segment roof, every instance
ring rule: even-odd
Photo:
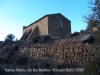
[[[60,13],[57,13],[53,14],[48,14],[42,17],[34,22],[27,26],[26,27],[25,29],[30,26],[44,18],[50,15],[55,15],[59,14],[66,18],[66,19],[70,21],[69,19],[68,19]]]

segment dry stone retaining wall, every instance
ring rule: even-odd
[[[90,46],[88,43],[82,44],[84,43],[61,43],[63,44],[49,45],[45,45],[41,44],[43,45],[31,46],[23,46],[19,48],[19,52],[22,56],[23,55],[37,59],[52,61],[61,63],[74,64],[83,64],[88,61],[92,61],[94,57],[94,53],[91,51]]]

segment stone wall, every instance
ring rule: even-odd
[[[23,28],[23,35],[21,39],[22,40],[32,40],[32,38],[36,35],[40,35],[38,36],[45,35],[49,35],[53,38],[61,38],[66,37],[68,33],[71,33],[71,21],[69,20],[59,13],[57,14],[53,14],[47,15],[41,18],[33,23],[26,27],[25,25]]]
[[[38,25],[39,33],[38,35],[47,35],[48,33],[48,17],[45,17],[40,20],[32,24],[23,30],[23,35],[26,31],[27,32],[30,30],[34,31],[34,30]]]
[[[77,43],[65,43],[53,45],[46,45],[40,44],[42,45],[28,46],[21,46],[19,49],[19,54],[22,55],[23,55],[37,59],[46,60],[55,62],[64,63],[77,65],[78,64],[84,64],[85,62],[92,61],[94,57],[94,53],[91,51],[90,46],[88,43],[84,44],[83,43],[79,43],[75,42]]]
[[[60,38],[64,37],[69,33],[71,33],[71,21],[64,17],[63,15],[59,14],[54,14],[56,15],[53,14],[51,15],[49,15],[48,18],[48,34],[52,36],[50,37],[56,38]]]

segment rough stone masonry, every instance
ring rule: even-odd
[[[33,59],[38,59],[50,61],[52,62],[53,60],[53,62],[66,63],[72,65],[78,65],[85,64],[85,62],[87,62],[91,61],[95,58],[95,54],[90,47],[90,44],[86,43],[76,42],[67,42],[69,43],[64,43],[52,45],[48,45],[40,44],[39,46],[39,44],[36,46],[31,45],[29,46],[21,46],[19,49],[19,53],[17,53],[21,55],[25,56],[23,55],[30,57],[35,58]]]
[[[92,61],[93,60],[95,56],[94,57],[94,53],[90,48],[90,44],[86,43],[78,42],[74,43],[76,42],[67,42],[69,43],[65,42],[67,43],[61,43],[60,45],[54,44],[56,45],[48,45],[40,44],[42,45],[37,44],[36,48],[35,46],[30,44],[30,46],[26,45],[27,46],[21,46],[19,49],[19,53],[17,54],[23,55],[37,59],[45,60],[62,63],[73,64],[82,64],[88,61]],[[61,14],[59,12],[58,14],[54,14],[46,15],[33,23],[28,26],[23,28],[23,35],[21,39],[22,40],[32,40],[33,37],[39,35],[39,36],[44,35],[49,35],[53,38],[61,38],[67,36],[68,33],[71,33],[71,21],[69,20]]]
[[[43,16],[43,17],[29,25],[30,26],[23,26],[23,35],[21,39],[22,40],[31,40],[34,38],[32,37],[44,35],[49,35],[53,38],[63,38],[61,37],[65,38],[63,37],[67,36],[68,33],[71,33],[71,21],[69,20],[61,14],[59,13],[55,14],[51,14]]]

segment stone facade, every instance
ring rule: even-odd
[[[33,37],[39,35],[39,36],[44,35],[49,35],[53,38],[61,38],[66,36],[68,34],[66,33],[71,33],[71,21],[69,20],[61,14],[59,12],[58,14],[54,14],[46,15],[33,23],[28,26],[25,27],[24,25],[23,30],[23,35],[21,39],[22,40],[32,40]]]
[[[48,18],[48,33],[51,37],[56,38],[61,38],[66,36],[68,34],[66,33],[71,33],[71,21],[70,21],[62,15],[60,14],[52,14],[54,15],[49,15]]]

